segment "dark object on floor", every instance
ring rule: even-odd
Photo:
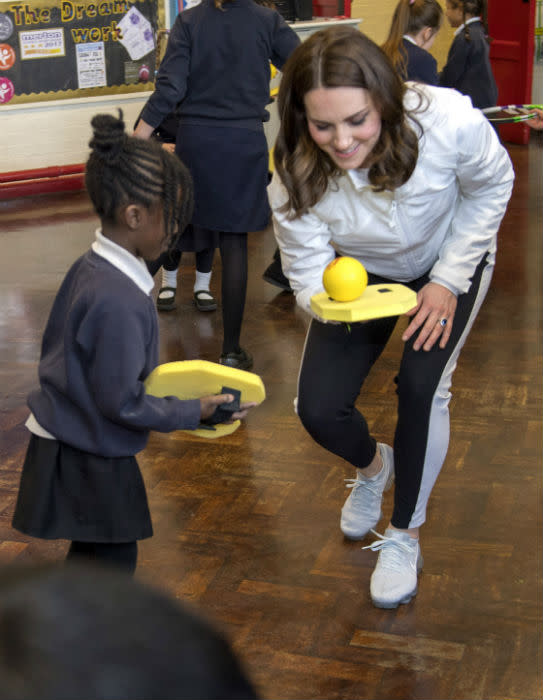
[[[240,347],[239,352],[232,352],[220,355],[219,363],[226,366],[237,368],[237,369],[248,370],[253,366],[253,358],[248,352],[241,348]]]

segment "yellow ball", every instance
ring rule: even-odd
[[[323,285],[329,297],[337,301],[344,302],[352,301],[360,297],[366,288],[368,281],[368,276],[365,268],[359,261],[351,257],[344,256],[335,258],[326,267],[323,274]]]

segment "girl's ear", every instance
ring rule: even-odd
[[[425,27],[423,30],[423,38],[424,44],[427,44],[433,37],[435,33],[438,33],[433,28],[429,27]]]
[[[128,228],[133,230],[137,229],[140,225],[142,221],[142,210],[140,206],[136,204],[130,204],[125,207],[122,213],[121,217]]]

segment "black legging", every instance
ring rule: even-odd
[[[418,527],[424,524],[428,499],[445,459],[449,442],[449,408],[451,381],[461,350],[489,287],[494,261],[493,256],[487,255],[481,262],[473,274],[469,291],[458,295],[450,339],[442,350],[437,343],[428,351],[415,351],[413,347],[417,333],[404,343],[401,361],[396,379],[397,407],[397,422],[394,439],[395,493],[391,525],[401,529]],[[376,442],[370,426],[356,405],[367,376],[393,333],[397,317],[386,317],[361,323],[345,324],[327,324],[312,320],[307,336],[299,375],[297,411],[303,425],[316,442],[335,455],[342,458],[357,468],[366,468],[375,456]],[[405,284],[417,292],[430,280],[425,276]],[[370,284],[389,281],[370,275]]]
[[[151,261],[146,261],[147,268],[153,277],[161,267],[168,271],[174,271],[179,267],[183,252],[175,249],[160,256],[157,260]],[[214,249],[210,248],[195,252],[196,269],[198,272],[207,273],[211,272],[214,255]]]
[[[223,354],[239,351],[240,336],[246,297],[248,274],[247,233],[240,233],[220,232],[220,248],[222,267],[222,280],[221,293],[223,324]]]
[[[67,554],[66,560],[70,562],[85,561],[91,560],[98,563],[114,566],[121,569],[127,573],[133,574],[136,568],[138,550],[136,541],[124,543],[100,543],[73,541]]]

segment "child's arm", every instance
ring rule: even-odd
[[[439,86],[446,87],[456,88],[465,72],[468,58],[468,51],[467,42],[456,38],[453,42],[449,51],[447,61],[439,77]]]
[[[104,294],[101,300],[90,309],[78,329],[77,338],[86,368],[86,376],[97,410],[111,422],[136,430],[152,430],[167,432],[179,429],[197,429],[201,416],[201,404],[199,399],[181,400],[173,396],[160,398],[147,394],[143,382],[153,367],[155,358],[149,356],[154,325],[150,305],[143,303],[140,294],[126,295],[119,292],[115,294]]]

